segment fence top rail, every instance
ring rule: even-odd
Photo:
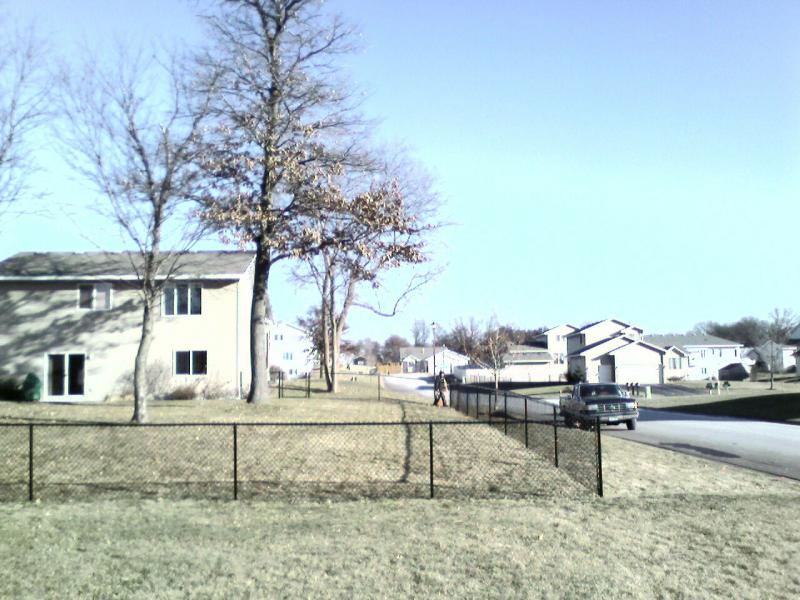
[[[438,420],[416,421],[360,421],[338,422],[195,422],[161,423],[145,423],[141,424],[129,422],[121,423],[99,422],[46,422],[24,423],[0,423],[0,428],[55,428],[59,427],[86,428],[187,428],[205,427],[216,428],[247,427],[367,427],[386,426],[390,427],[405,426],[475,425],[492,423],[496,424],[496,419],[492,421],[485,419],[470,419],[468,420]],[[526,420],[514,418],[515,423],[541,423],[541,419],[530,418]]]
[[[452,388],[455,391],[460,391],[464,392],[485,394],[492,395],[496,393],[501,397],[504,395],[511,397],[527,399],[531,401],[542,402],[546,400],[546,398],[542,396],[537,396],[525,394],[520,394],[516,392],[504,390],[496,390],[493,388],[471,385],[459,384],[461,385],[453,385]]]

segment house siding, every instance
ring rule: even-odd
[[[133,366],[141,333],[142,301],[134,283],[114,281],[112,310],[79,310],[77,306],[79,281],[69,282],[0,282],[0,372],[22,378],[28,373],[34,373],[43,380],[43,400],[73,400],[100,401],[131,390]],[[215,391],[227,394],[237,394],[239,373],[243,363],[241,351],[249,341],[249,314],[237,316],[237,296],[252,295],[252,285],[234,282],[204,281],[202,285],[202,315],[165,316],[161,305],[157,311],[154,335],[147,366],[156,384],[155,395],[180,385],[214,386]],[[47,397],[46,357],[49,353],[86,353],[84,396],[80,397]],[[207,351],[208,375],[174,375],[174,352],[185,351]]]

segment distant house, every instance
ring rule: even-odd
[[[619,320],[615,319],[606,319],[594,322],[575,330],[567,335],[567,350],[568,356],[576,354],[582,349],[612,337],[627,336],[632,339],[640,339],[643,333],[642,329]]]
[[[674,347],[684,351],[688,359],[688,366],[686,378],[690,380],[700,380],[719,377],[719,371],[734,364],[743,362],[743,344],[710,335],[692,334],[671,334],[669,335],[647,335],[644,339],[649,343],[664,348]]]
[[[279,370],[286,376],[290,378],[304,377],[314,369],[316,358],[314,348],[307,331],[293,324],[277,321],[267,323],[268,354],[270,370]]]
[[[564,324],[549,329],[535,338],[535,343],[548,351],[552,358],[553,363],[557,365],[566,365],[568,352],[567,341],[567,336],[575,332],[578,328],[568,324]],[[565,371],[566,367],[561,370]]]
[[[141,269],[141,259],[138,254],[97,252],[79,253],[20,253],[0,262],[0,371],[20,378],[34,372],[43,382],[42,399],[48,401],[98,401],[132,390],[132,372],[141,332],[143,306],[136,272]],[[254,254],[249,252],[195,252],[178,255],[174,270],[159,277],[164,288],[157,312],[147,370],[157,396],[177,387],[189,385],[233,395],[249,388],[250,307],[252,298]]]
[[[502,359],[503,368],[499,371],[498,376],[502,381],[529,382],[546,382],[563,380],[566,372],[566,365],[558,360],[548,351],[536,346],[512,345]]]
[[[800,375],[800,324],[788,335],[787,343],[798,347],[798,350],[794,353],[796,369]]]
[[[432,373],[442,371],[448,374],[452,374],[455,367],[467,365],[470,361],[469,357],[463,355],[442,346],[427,346],[421,347],[404,347],[400,349],[400,354],[403,373]]]
[[[579,349],[569,355],[569,370],[574,373],[580,369],[584,371],[587,383],[612,382],[625,383],[629,382],[648,383],[664,383],[663,359],[666,354],[666,350],[627,336],[622,335],[609,337]]]
[[[767,371],[772,371],[774,366],[774,373],[782,373],[789,367],[795,364],[795,354],[799,348],[795,345],[778,344],[772,341],[768,341],[754,348],[745,348],[743,352],[744,363],[747,366],[757,365],[759,369]]]

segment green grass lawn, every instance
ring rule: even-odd
[[[746,391],[733,393],[724,392],[720,395],[712,395],[706,394],[694,396],[664,397],[657,397],[650,399],[640,399],[640,405],[647,408],[653,408],[708,415],[746,418],[760,420],[800,424],[800,392],[787,393],[778,391],[772,392],[763,392],[757,395],[752,395]]]
[[[0,598],[216,598],[329,597],[652,598],[796,598],[800,593],[800,530],[790,524],[800,511],[800,483],[606,436],[602,439],[606,497],[568,494],[515,500],[489,499],[314,501],[115,499],[0,503]],[[401,399],[379,403],[367,401],[370,391],[352,388],[336,398],[285,399],[254,408],[234,401],[182,402],[153,406],[154,421],[224,421],[397,419],[414,418],[455,414],[430,408],[427,400]],[[128,420],[130,405],[58,406],[0,403],[0,417],[8,421]],[[504,437],[489,434],[472,449],[488,451]]]

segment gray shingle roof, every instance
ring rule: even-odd
[[[400,348],[401,361],[410,356],[418,360],[426,360],[435,354],[433,346],[429,346],[421,347],[413,346],[411,347],[404,347]],[[438,354],[445,351],[451,355],[464,356],[457,352],[441,345],[436,345],[436,353]]]
[[[648,335],[644,336],[644,340],[651,344],[664,347],[677,346],[683,350],[687,346],[743,346],[740,343],[711,335],[691,334],[670,334],[668,335]]]
[[[549,352],[539,347],[523,345],[510,345],[507,353],[503,357],[503,361],[508,364],[516,364],[535,362],[550,362],[554,359]]]
[[[121,252],[55,252],[33,253],[26,252],[14,255],[0,262],[0,280],[13,280],[18,281],[62,279],[136,279],[136,274],[142,263],[141,256],[137,253]],[[234,280],[239,278],[247,269],[254,257],[254,252],[231,252],[205,251],[175,254],[175,267],[172,271],[172,276],[179,279],[213,279]],[[170,261],[166,261],[159,275],[164,277],[169,269]]]

